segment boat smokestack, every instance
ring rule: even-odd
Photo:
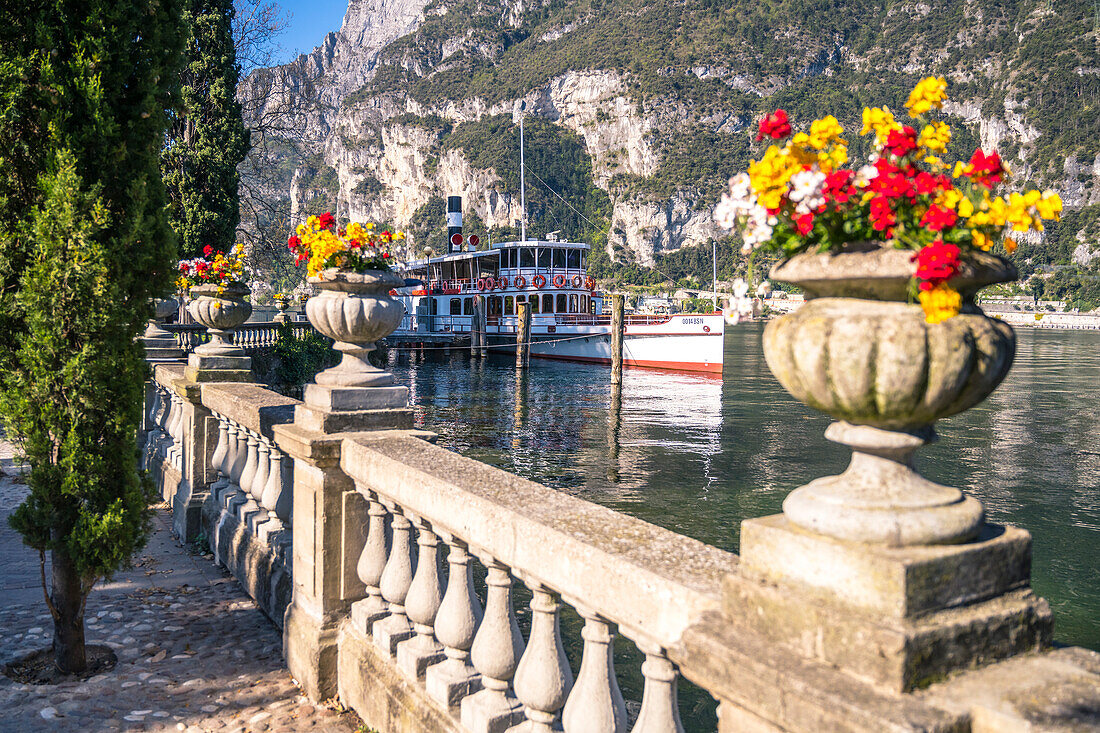
[[[448,252],[461,251],[461,247],[463,242],[462,231],[462,200],[461,196],[449,196],[447,202],[447,226]]]

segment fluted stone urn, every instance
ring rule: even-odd
[[[193,286],[190,290],[191,300],[187,308],[194,320],[207,328],[211,335],[210,341],[197,347],[193,353],[204,356],[244,356],[243,350],[232,344],[232,330],[246,321],[252,313],[252,305],[246,298],[251,291],[244,283],[234,282],[221,287],[221,293],[217,284],[204,284]]]
[[[963,296],[962,313],[938,324],[927,324],[921,306],[907,302],[913,252],[867,244],[848,245],[841,253],[801,254],[772,268],[770,278],[801,286],[808,300],[800,310],[769,322],[763,338],[767,364],[782,386],[798,400],[835,418],[825,437],[853,448],[852,462],[842,475],[820,478],[792,492],[783,503],[784,515],[798,527],[839,539],[899,546],[964,542],[976,536],[984,520],[981,504],[954,488],[938,485],[917,474],[911,461],[914,451],[935,438],[934,421],[966,410],[986,398],[1008,373],[1015,351],[1015,334],[1008,324],[988,317],[973,303],[976,292],[987,285],[1016,279],[1015,266],[1000,257],[981,252],[964,252],[959,274],[948,283]]]
[[[359,273],[333,268],[307,279],[320,292],[306,301],[306,314],[312,325],[323,334],[335,340],[334,348],[344,354],[340,364],[317,374],[315,384],[339,388],[388,386],[394,383],[394,376],[369,364],[368,355],[375,347],[375,342],[391,333],[398,327],[404,314],[404,307],[388,291],[404,286],[404,279],[391,272],[375,270]]]

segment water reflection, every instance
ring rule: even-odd
[[[747,324],[727,332],[724,382],[705,376],[627,369],[620,393],[612,389],[607,368],[533,360],[529,369],[518,371],[508,357],[471,360],[460,354],[390,355],[394,372],[411,388],[418,424],[439,432],[442,446],[728,550],[737,551],[737,529],[741,519],[775,513],[791,489],[816,477],[844,470],[848,451],[823,439],[829,420],[786,396],[767,370],[760,347],[761,324]],[[1100,649],[1100,491],[1100,332],[1021,331],[1016,364],[1005,383],[986,403],[939,424],[940,441],[918,453],[918,465],[929,478],[964,489],[984,502],[991,521],[1017,524],[1034,532],[1033,585],[1056,608],[1056,639]]]

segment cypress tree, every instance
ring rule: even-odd
[[[184,52],[185,60],[181,75],[182,109],[172,122],[162,161],[164,177],[172,203],[171,222],[180,239],[180,251],[185,256],[198,256],[207,244],[224,253],[234,244],[240,218],[237,167],[249,150],[249,135],[244,125],[236,93],[239,72],[232,35],[233,0],[185,0],[184,25],[189,33]]]
[[[167,202],[158,167],[169,107],[175,103],[180,53],[179,0],[57,0],[41,2],[22,1],[0,3],[0,408],[9,436],[21,444],[28,466],[29,497],[8,519],[29,546],[38,550],[43,563],[43,588],[54,622],[53,652],[60,671],[73,674],[85,669],[83,606],[94,583],[118,570],[146,540],[151,486],[138,474],[135,437],[141,414],[146,368],[141,344],[135,341],[151,311],[151,299],[171,291],[176,241],[167,220]],[[52,581],[48,589],[45,580],[46,552],[51,557]]]

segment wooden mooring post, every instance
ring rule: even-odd
[[[516,350],[516,366],[519,368],[526,368],[529,363],[530,339],[530,330],[531,324],[530,311],[527,303],[518,303],[517,317]]]
[[[612,384],[621,385],[622,381],[623,357],[623,347],[625,323],[624,312],[624,296],[616,293],[612,298],[611,327],[611,352]]]

